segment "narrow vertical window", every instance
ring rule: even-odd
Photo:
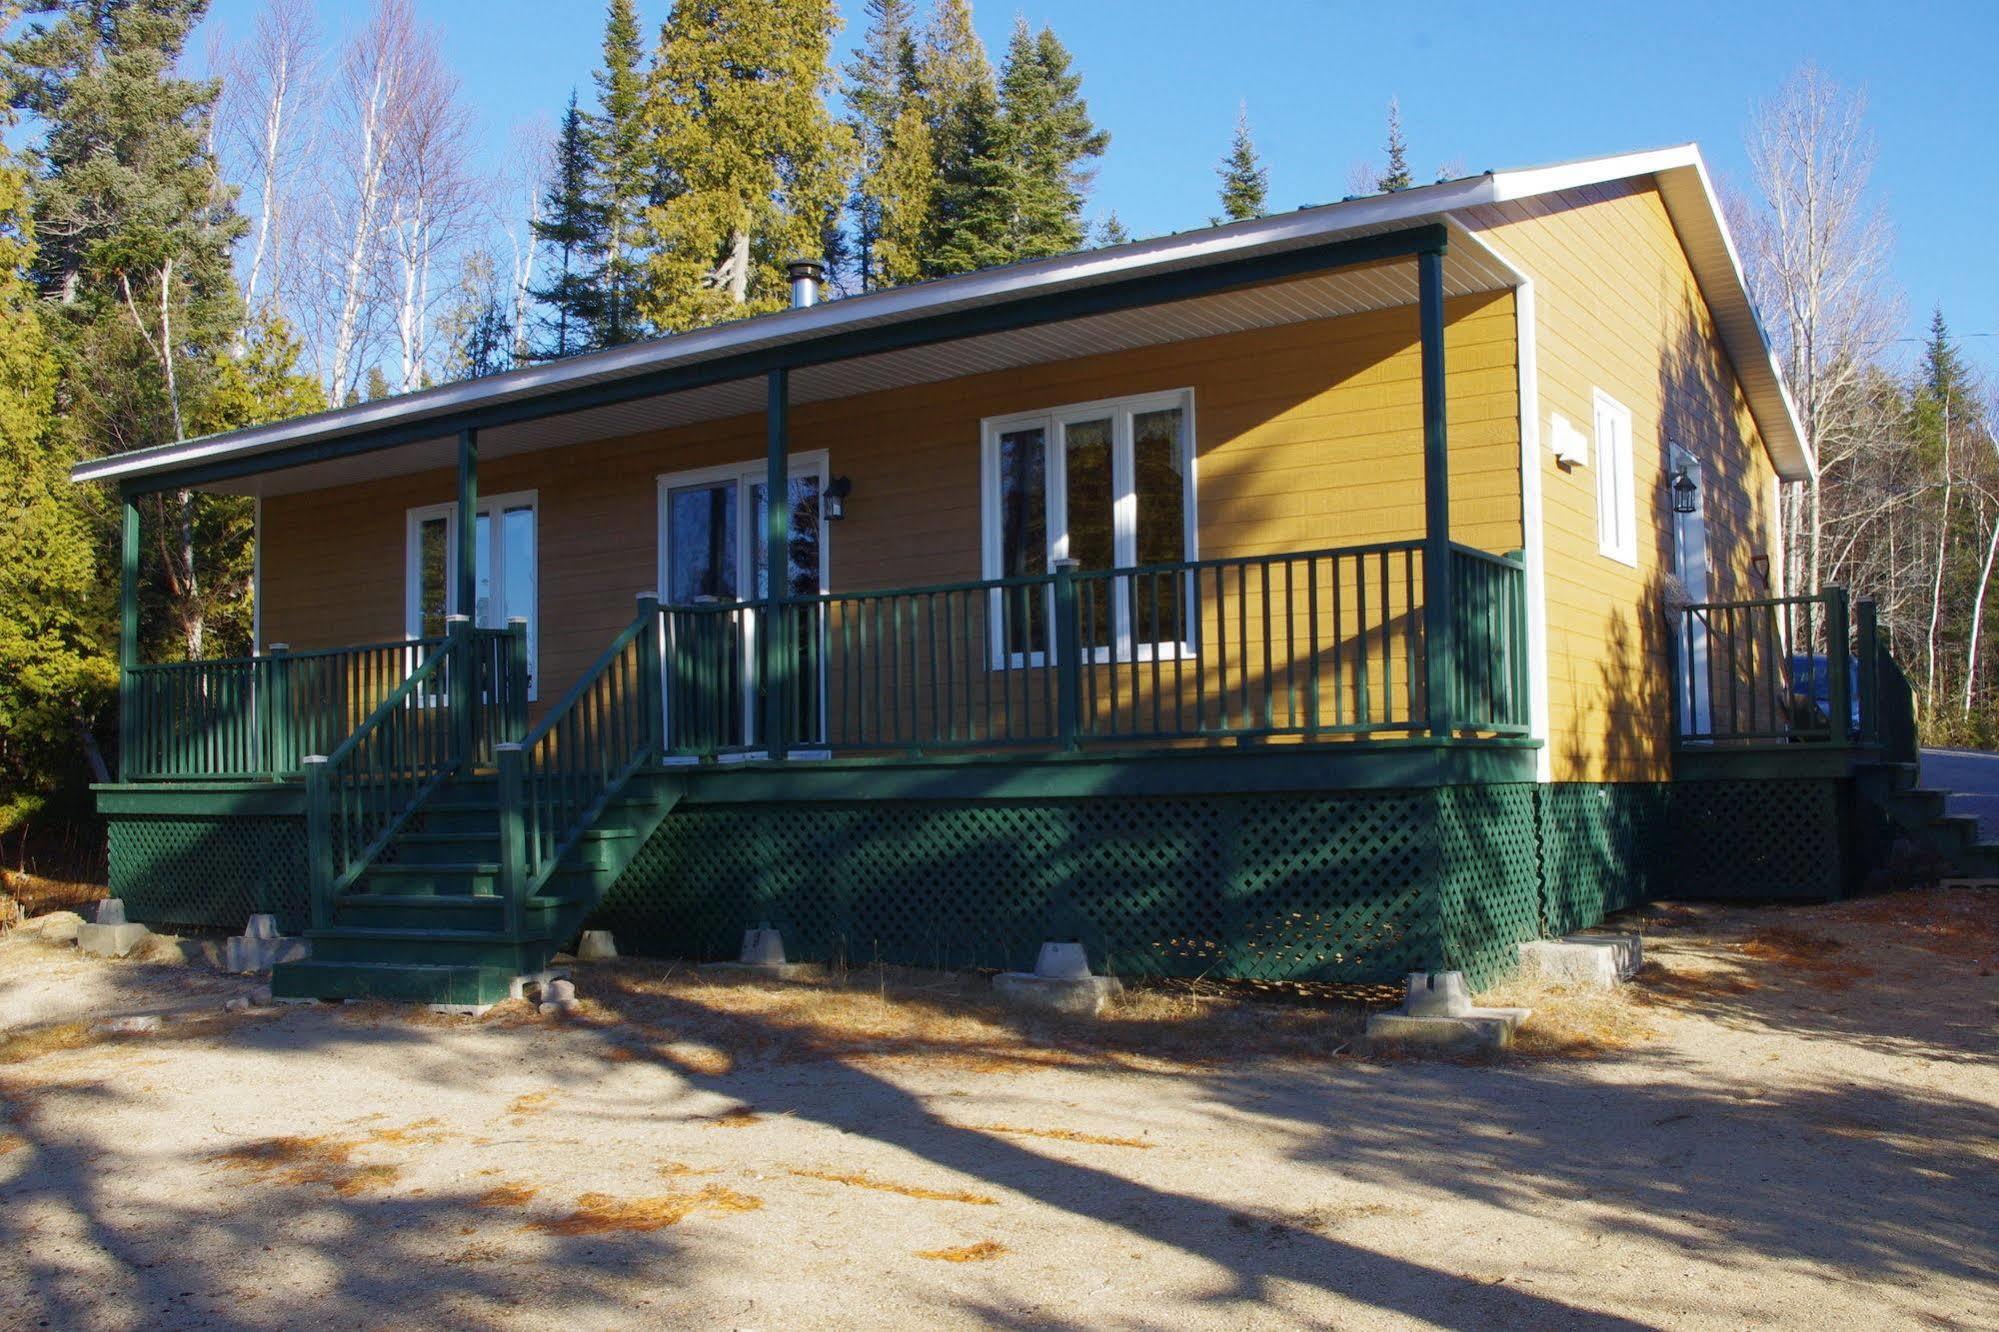
[[[1049,570],[1049,535],[1047,515],[1047,480],[1046,429],[1036,427],[1002,433],[998,443],[1000,566],[996,576],[1005,578],[1043,575]],[[1045,651],[1045,604],[1030,591],[1007,589],[1000,593],[1003,615],[1005,650],[1015,653]]]
[[[1637,562],[1635,479],[1631,414],[1627,408],[1598,389],[1594,398],[1595,449],[1597,464],[1599,551],[1606,557],[1635,566]]]
[[[421,519],[418,527],[416,623],[412,628],[417,637],[439,637],[445,632],[450,592],[450,518],[441,515]]]

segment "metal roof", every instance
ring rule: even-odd
[[[256,427],[115,454],[77,464],[71,478],[144,486],[147,479],[226,459],[240,468],[265,453],[290,474],[232,487],[269,493],[328,484],[336,463],[293,465],[299,446],[394,432],[398,447],[380,465],[397,472],[450,465],[449,434],[465,414],[513,404],[516,420],[480,431],[482,458],[627,434],[758,410],[762,385],[740,378],[575,411],[557,407],[578,390],[783,348],[796,349],[807,363],[792,372],[792,400],[808,402],[990,370],[1415,302],[1412,264],[1359,266],[1144,307],[861,355],[841,352],[863,332],[948,315],[1442,222],[1453,233],[1445,284],[1450,294],[1503,289],[1519,281],[1511,266],[1460,225],[1469,209],[1636,176],[1654,175],[1773,457],[1784,476],[1805,476],[1811,465],[1790,399],[1749,299],[1742,272],[1697,149],[1685,147],[1483,175],[834,300]],[[550,399],[550,414],[535,415],[536,399]]]

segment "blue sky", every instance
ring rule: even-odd
[[[1113,209],[1139,237],[1203,224],[1216,207],[1214,165],[1226,147],[1238,101],[1246,101],[1277,209],[1342,197],[1354,162],[1378,154],[1385,103],[1398,96],[1419,180],[1449,162],[1472,172],[1696,140],[1723,183],[1747,184],[1741,137],[1753,104],[1807,58],[1867,93],[1881,152],[1873,186],[1896,226],[1895,275],[1905,294],[1911,337],[1939,302],[1957,332],[1999,334],[1999,269],[1982,243],[1999,196],[1998,2],[1974,0],[1899,6],[1841,0],[1639,6],[1605,0],[1397,5],[1295,0],[1035,0],[1017,6],[986,0],[976,11],[987,44],[998,54],[1016,13],[1053,26],[1074,54],[1095,119],[1114,135],[1090,208],[1094,216]],[[573,84],[588,98],[604,8],[594,0],[419,0],[419,9],[439,27],[496,159],[514,121],[558,112]],[[245,34],[258,0],[214,0],[209,25]],[[358,0],[321,0],[321,21],[334,32],[359,22],[367,7]],[[1999,379],[1999,336],[1966,337],[1966,352]],[[669,0],[639,0],[650,40]],[[852,26],[839,36],[842,55],[860,36]],[[859,18],[861,0],[843,0],[850,17]]]

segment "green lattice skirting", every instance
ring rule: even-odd
[[[189,816],[120,815],[107,818],[110,892],[124,900],[130,918],[158,926],[197,926],[239,929],[251,913],[276,913],[281,929],[292,934],[305,928],[309,915],[304,817],[295,815]]]
[[[794,957],[950,967],[1027,967],[1046,938],[1082,939],[1096,964],[1120,975],[1390,983],[1409,970],[1462,969],[1484,984],[1510,965],[1516,942],[1591,926],[1615,911],[1658,897],[1831,898],[1842,892],[1844,783],[1815,778],[1622,785],[1508,783],[1387,791],[1025,800],[684,804],[665,820],[611,889],[595,918],[630,952],[709,958],[733,956],[745,926],[765,921],[782,928]],[[307,922],[304,820],[296,814],[200,815],[181,813],[109,815],[111,886],[135,919],[158,925],[238,928],[252,911],[273,911],[289,933]]]

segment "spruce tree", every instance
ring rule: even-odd
[[[588,123],[585,138],[592,161],[590,197],[600,231],[601,271],[599,278],[601,307],[593,317],[595,344],[613,346],[645,336],[646,329],[635,308],[643,281],[647,208],[656,201],[657,179],[655,155],[645,122],[646,85],[642,36],[633,0],[610,0],[603,42],[603,65],[595,75],[599,109]]]
[[[1240,104],[1231,150],[1216,170],[1222,181],[1220,196],[1224,219],[1238,221],[1262,216],[1266,210],[1268,175],[1258,156],[1251,136],[1245,104]]]
[[[1381,192],[1405,189],[1413,186],[1413,179],[1408,166],[1407,145],[1403,135],[1398,99],[1392,97],[1388,105],[1386,153],[1387,157],[1387,169],[1376,179],[1376,189]]]
[[[540,217],[531,224],[536,241],[549,253],[546,281],[531,292],[544,308],[542,345],[548,358],[561,358],[599,346],[599,332],[610,324],[611,282],[605,250],[608,228],[604,206],[593,193],[591,140],[573,92],[558,133],[553,174],[543,199]]]
[[[925,277],[963,273],[1010,262],[1017,257],[1016,222],[1022,185],[1008,124],[991,89],[975,87],[961,113],[957,131],[961,135],[959,152],[946,165],[938,186],[930,236],[921,255]]]
[[[1094,243],[1098,247],[1107,247],[1129,243],[1132,238],[1130,233],[1114,209],[1097,226]]]
[[[920,276],[933,277],[966,270],[947,266],[939,256],[947,249],[962,247],[969,252],[985,253],[986,241],[960,242],[953,235],[966,213],[990,211],[971,197],[982,178],[997,174],[991,163],[975,162],[976,154],[994,152],[1001,134],[997,125],[997,89],[986,49],[974,26],[970,0],[938,0],[923,31],[917,55],[917,75],[931,158],[932,203],[917,237],[915,260]],[[994,237],[991,262],[1004,262],[1003,240]]]
[[[869,25],[864,42],[846,68],[845,95],[858,156],[858,169],[850,200],[858,284],[862,291],[907,281],[920,274],[919,256],[938,186],[932,134],[919,81],[919,59],[913,7],[908,0],[868,0]]]
[[[1073,251],[1084,243],[1082,204],[1094,170],[1088,164],[1106,150],[1110,135],[1094,126],[1080,92],[1082,78],[1072,71],[1069,54],[1049,27],[1033,35],[1023,17],[1017,20],[1000,80],[1000,99],[1004,149],[1013,155],[1016,194],[1011,239],[1011,259],[1029,259]]]
[[[783,263],[820,249],[825,219],[842,202],[852,137],[826,110],[829,46],[837,24],[831,0],[677,0],[664,26],[648,92],[644,118],[655,136],[669,197],[648,212],[658,247],[648,258],[638,312],[663,328],[680,330],[783,307],[788,296]]]

